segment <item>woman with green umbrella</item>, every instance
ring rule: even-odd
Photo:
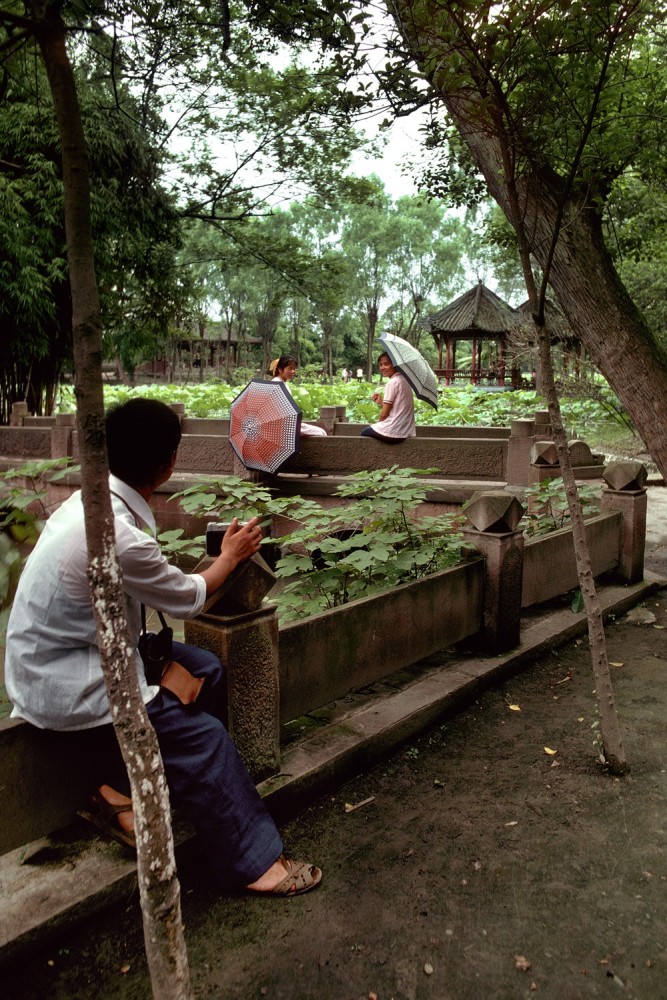
[[[394,367],[388,354],[384,353],[377,359],[381,376],[390,379],[383,392],[374,392],[371,398],[380,408],[380,414],[377,422],[364,429],[360,435],[378,439],[390,444],[396,444],[416,435],[413,394],[410,384],[400,371]]]

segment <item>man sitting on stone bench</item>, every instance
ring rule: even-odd
[[[119,839],[133,843],[134,829],[129,784],[114,734],[99,653],[87,575],[87,552],[81,495],[78,491],[51,516],[23,571],[8,625],[5,666],[7,692],[14,706],[12,715],[52,734],[54,750],[75,744],[83,775],[95,773],[89,817]],[[316,887],[322,876],[318,867],[285,859],[281,838],[221,721],[213,713],[223,685],[222,666],[213,653],[174,642],[173,658],[204,684],[197,700],[185,705],[170,688],[148,684],[138,650],[135,655],[140,687],[160,748],[173,805],[182,808],[198,834],[210,877],[223,888],[244,888],[256,893],[291,895]],[[155,522],[148,504],[154,490],[172,476],[181,435],[180,420],[169,407],[157,401],[137,398],[110,410],[106,421],[111,496],[129,628],[139,640],[142,604],[178,618],[193,617],[238,564],[258,551],[262,534],[254,518],[241,528],[235,520],[224,538],[220,556],[201,573],[187,574],[167,563],[155,539]]]

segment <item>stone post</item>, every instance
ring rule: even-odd
[[[553,439],[553,431],[551,425],[550,415],[548,410],[541,411],[535,411],[534,416],[534,432],[537,438]]]
[[[619,563],[617,574],[624,582],[633,583],[643,580],[646,528],[647,502],[647,493],[644,487],[648,474],[642,463],[635,461],[616,461],[606,466],[603,475],[608,487],[601,492],[601,508],[603,512],[620,511],[623,517],[619,550]]]
[[[552,479],[562,477],[556,445],[552,440],[536,440],[531,448],[529,480],[531,486],[538,484],[547,479]]]
[[[463,530],[464,537],[484,556],[486,565],[485,573],[483,625],[479,639],[481,648],[487,653],[500,653],[515,647],[520,642],[520,623],[523,574],[523,555],[524,539],[522,531],[516,529],[523,513],[523,507],[515,497],[503,491],[482,491],[474,494],[465,509],[465,516],[472,526]]]
[[[261,556],[257,554],[239,565],[220,588],[208,598],[200,615],[196,618],[185,622],[185,641],[209,650],[219,657],[226,669],[228,704],[228,729],[253,779],[259,781],[280,771],[279,726],[279,679],[278,628],[275,605],[262,605],[262,601],[277,579]],[[212,526],[207,532],[207,547],[219,551],[220,535]],[[212,557],[206,556],[195,569],[200,571],[212,563]]]
[[[275,606],[267,605],[255,611],[234,615],[218,615],[206,613],[185,622],[185,641],[212,652],[220,658],[227,673],[228,707],[228,730],[254,781],[259,781],[280,771],[279,721],[279,687],[278,628]]]
[[[343,423],[348,421],[345,405],[337,405],[335,409],[336,409],[336,421]]]
[[[51,458],[60,458],[71,457],[73,453],[73,430],[76,424],[76,413],[62,413],[56,415],[56,423],[51,429]]]
[[[510,435],[508,441],[507,464],[507,485],[528,485],[530,481],[529,475],[530,453],[535,439],[534,434],[534,421],[530,419],[511,420]]]
[[[176,414],[182,421],[185,416],[185,404],[180,402],[177,402],[169,404],[170,407]]]
[[[15,402],[12,404],[9,423],[10,426],[17,427],[23,426],[23,417],[29,414],[27,402]]]
[[[320,409],[320,414],[317,422],[319,426],[323,427],[328,435],[333,435],[334,431],[334,427],[337,417],[337,406],[322,406]]]

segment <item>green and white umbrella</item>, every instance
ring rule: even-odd
[[[378,339],[389,357],[394,368],[402,373],[409,383],[415,395],[437,409],[437,380],[435,374],[426,360],[417,349],[404,339],[390,333],[381,333]]]

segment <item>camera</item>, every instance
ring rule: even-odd
[[[231,524],[228,522],[208,522],[206,528],[206,552],[207,556],[216,557],[220,555],[224,535]]]

